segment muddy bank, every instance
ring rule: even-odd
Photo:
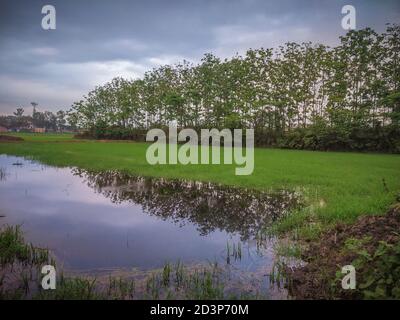
[[[308,263],[304,266],[296,269],[286,270],[290,281],[289,287],[290,295],[297,299],[384,299],[391,298],[398,299],[400,295],[400,202],[390,209],[386,215],[380,216],[362,216],[352,225],[341,224],[323,235],[318,242],[310,244],[302,255],[302,259]],[[341,272],[342,266],[353,264],[356,270],[356,290],[343,290],[340,282],[344,276]]]
[[[20,137],[18,137],[7,135],[0,135],[0,142],[15,142],[24,141],[24,139]]]

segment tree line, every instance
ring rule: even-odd
[[[321,44],[289,42],[275,49],[269,48],[250,49],[243,55],[238,54],[229,59],[221,59],[210,53],[205,54],[198,65],[184,61],[178,64],[160,66],[147,72],[139,79],[114,78],[109,82],[92,90],[79,101],[74,103],[68,113],[68,122],[86,131],[86,135],[97,138],[142,139],[144,131],[154,127],[162,128],[173,122],[180,128],[255,128],[256,144],[296,148],[329,150],[334,149],[400,151],[400,25],[388,24],[385,32],[379,34],[370,28],[350,31],[341,37],[338,46],[331,47]]]
[[[55,113],[49,111],[45,111],[41,112],[37,110],[38,103],[32,102],[33,111],[31,115],[26,114],[24,108],[18,107],[15,112],[11,115],[0,115],[0,126],[2,126],[13,131],[29,131],[35,128],[42,128],[48,131],[59,131],[74,130],[75,128],[68,123],[68,114],[66,111],[60,110]]]

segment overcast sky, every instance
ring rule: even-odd
[[[341,0],[224,0],[197,1],[153,0],[140,1],[110,0],[64,0],[60,1],[18,0],[0,0],[0,114],[11,113],[16,107],[21,106],[31,113],[30,101],[39,102],[39,110],[65,110],[95,86],[103,84],[116,76],[131,78],[141,77],[144,72],[158,65],[174,63],[184,59],[195,62],[199,61],[204,53],[211,52],[221,57],[230,57],[249,48],[266,47],[275,47],[288,41],[310,41],[333,45],[337,43],[337,37],[346,33],[341,27],[341,7],[346,4],[352,4],[357,10],[357,28],[371,27],[377,31],[384,31],[386,23],[400,22],[400,0],[369,1]],[[56,30],[43,30],[41,26],[42,15],[41,10],[46,3],[56,7]]]

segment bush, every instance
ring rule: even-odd
[[[378,126],[374,128],[347,127],[329,127],[324,122],[305,128],[297,128],[285,133],[280,133],[276,131],[267,129],[255,129],[255,146],[260,147],[276,147],[292,149],[319,150],[320,151],[358,151],[381,152],[400,153],[400,129],[388,126],[384,127]],[[107,126],[104,122],[99,122],[87,131],[83,133],[76,135],[77,138],[98,139],[119,140],[132,140],[142,142],[146,140],[147,129],[126,128],[118,126]],[[168,127],[161,127],[162,128],[168,137]],[[245,130],[243,130],[243,143],[245,143]],[[200,128],[194,128],[198,133],[200,136]]]
[[[357,283],[357,288],[354,294],[365,299],[400,299],[400,242],[390,244],[384,241],[380,241],[374,252],[370,253],[364,248],[365,244],[363,240],[351,239],[346,240],[346,249],[355,254],[356,258],[351,262],[358,271]],[[339,271],[337,276],[342,277],[342,275]]]
[[[76,138],[93,139],[118,140],[128,140],[139,141],[144,142],[146,137],[147,130],[140,129],[126,128],[121,127],[117,126],[108,127],[101,123],[100,123],[95,126],[89,130],[79,134],[75,136]]]
[[[348,130],[337,128],[318,126],[314,126],[306,128],[299,128],[287,133],[280,138],[277,145],[282,148],[315,150],[328,151],[372,151],[383,152],[400,153],[400,130],[395,128],[387,127],[365,128],[351,128]]]

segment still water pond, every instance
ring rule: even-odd
[[[247,272],[271,266],[273,257],[270,243],[260,249],[259,235],[261,228],[300,204],[299,196],[290,191],[278,191],[270,193],[227,187],[199,182],[143,178],[116,172],[97,173],[73,168],[55,168],[20,158],[0,155],[0,217],[0,224],[21,224],[27,240],[36,245],[49,248],[67,270],[89,270],[105,268],[139,268],[145,270],[159,268],[166,262],[180,261],[184,263],[213,262],[228,263]],[[234,246],[241,248],[241,259],[234,259],[229,257]]]

